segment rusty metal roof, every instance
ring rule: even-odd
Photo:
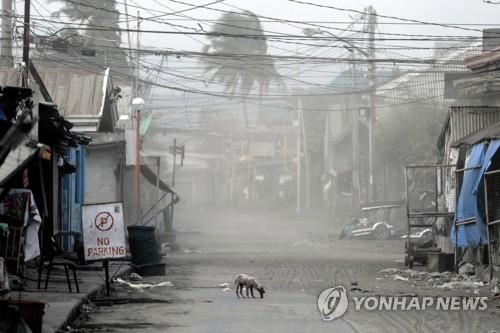
[[[496,122],[500,120],[500,107],[488,106],[452,106],[450,109],[450,141],[455,142]]]
[[[458,146],[462,144],[473,145],[480,142],[485,140],[496,139],[500,138],[500,122],[497,122],[479,131],[475,132],[470,135],[463,138],[453,143],[452,146]]]
[[[461,140],[499,121],[500,121],[500,107],[492,106],[452,106],[450,108],[438,141],[438,147],[442,147],[445,143],[445,136],[450,138],[446,141],[450,142],[453,147],[459,144]]]
[[[116,106],[110,105],[115,103],[110,103],[111,94],[113,87],[112,81],[109,75],[109,69],[102,73],[92,73],[85,71],[76,69],[60,68],[53,69],[47,68],[38,68],[38,72],[48,91],[57,106],[60,113],[67,119],[75,124],[74,132],[93,132],[101,130],[110,131],[114,130],[114,124],[118,117]],[[14,68],[0,68],[0,83],[3,85],[19,85],[18,79],[19,74]]]

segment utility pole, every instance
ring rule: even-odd
[[[130,27],[129,17],[128,10],[128,4],[127,0],[124,0],[124,7],[126,19],[127,37],[128,43],[128,47],[131,48],[132,48],[131,36]],[[130,61],[132,61],[132,49],[131,51],[130,49],[129,54]]]
[[[28,69],[29,57],[30,45],[29,47],[30,39],[30,10],[31,4],[30,0],[25,0],[24,5],[25,3],[24,10],[24,19],[23,42],[23,52],[22,57],[24,65],[22,79],[22,87],[28,87]]]
[[[296,123],[297,131],[296,154],[296,171],[297,175],[296,180],[297,184],[296,201],[296,212],[299,213],[301,212],[301,132],[302,134],[300,122],[301,120],[302,105],[300,97],[299,98],[297,110],[297,125]]]
[[[353,213],[355,217],[359,214],[360,198],[359,164],[360,147],[359,146],[359,111],[357,110],[358,106],[356,104],[356,98],[355,94],[351,94],[349,106],[352,117],[352,150],[353,154],[352,159],[352,195],[351,200]],[[351,79],[352,91],[357,91],[357,71],[356,66],[354,49],[351,49],[351,56],[352,61],[351,72]]]
[[[138,217],[140,218],[142,217],[141,206],[141,190],[140,179],[141,175],[140,174],[141,164],[140,160],[141,138],[140,130],[141,114],[141,110],[137,107],[135,114],[136,114],[135,131],[136,146],[135,159],[135,176],[136,198],[136,207],[138,211]]]
[[[135,53],[136,57],[135,74],[134,89],[135,97],[138,97],[139,93],[139,77],[140,71],[139,73],[140,59],[140,22],[141,24],[140,17],[140,13],[141,12],[137,11],[137,26],[136,47],[136,51]]]
[[[375,62],[373,60],[375,57],[375,31],[377,22],[376,13],[372,6],[370,6],[366,9],[367,17],[368,15],[367,22],[368,44],[368,78],[370,94],[369,95],[369,113],[368,111],[369,127],[369,178],[368,201],[373,203],[374,199],[375,190],[374,177],[374,140],[376,116],[375,103],[376,72]]]
[[[159,155],[156,160],[157,160],[156,170],[156,174],[157,178],[156,177],[155,192],[155,205],[158,205],[159,208],[160,194],[160,183],[161,163],[161,158]],[[157,211],[157,215],[158,214],[161,212]]]
[[[329,155],[330,157],[329,146],[330,126],[330,119],[329,112],[326,112],[325,126],[324,137],[323,139],[324,143],[323,151],[324,167],[323,173],[325,177],[329,174],[330,166],[329,159],[330,161]]]
[[[300,121],[300,125],[302,133],[303,148],[304,152],[305,170],[305,189],[306,191],[305,196],[306,194],[305,207],[308,209],[310,206],[310,169],[308,152],[307,137],[305,127],[304,116],[302,106],[302,102],[301,100]]]
[[[177,155],[181,155],[181,166],[183,166],[183,164],[185,153],[185,147],[184,145],[180,146],[177,146],[177,141],[174,137],[173,146],[169,147],[170,154],[174,154],[173,155],[172,180],[171,183],[173,188],[175,188],[176,165],[176,161]],[[170,220],[173,225],[174,209],[174,205],[172,205],[170,209]],[[174,200],[174,193],[172,193],[172,203]]]
[[[137,219],[137,223],[142,222],[141,196],[141,159],[140,155],[141,145],[141,133],[140,129],[141,119],[141,109],[145,104],[143,99],[139,97],[135,97],[132,102],[135,112],[135,162],[135,189],[136,205]]]
[[[2,14],[1,21],[0,48],[0,59],[2,64],[9,67],[13,66],[12,43],[12,17],[13,13],[12,8],[12,0],[2,0],[2,8],[1,12]]]

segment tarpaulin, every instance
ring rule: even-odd
[[[0,215],[4,215],[15,220],[22,221],[25,229],[24,250],[24,261],[26,262],[35,258],[40,255],[40,248],[38,232],[42,223],[42,220],[37,207],[31,190],[23,189],[11,189],[5,198],[0,203]]]
[[[461,247],[482,245],[487,243],[487,232],[485,220],[484,181],[484,174],[491,164],[491,160],[494,156],[500,147],[500,140],[492,140],[488,146],[485,142],[473,145],[469,158],[467,162],[459,197],[456,209],[455,220],[459,222],[469,219],[474,219],[475,223],[459,225],[458,229],[457,242],[455,239],[455,227],[451,231],[451,242]]]

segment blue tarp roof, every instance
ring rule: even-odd
[[[463,181],[456,209],[455,220],[458,222],[470,219],[474,219],[475,223],[463,225],[459,225],[457,239],[455,241],[455,231],[452,227],[451,234],[451,241],[459,247],[475,246],[482,245],[487,243],[487,232],[485,218],[484,185],[484,174],[491,165],[491,161],[500,147],[500,140],[493,140],[488,144],[484,142],[480,143],[473,146],[467,163]]]

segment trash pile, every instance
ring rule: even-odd
[[[419,271],[408,269],[403,270],[395,268],[388,268],[380,271],[384,276],[385,278],[389,278],[400,281],[425,282],[428,287],[452,290],[456,290],[460,289],[465,290],[472,290],[477,291],[486,284],[473,274],[470,274],[470,270],[466,271],[464,270],[457,274],[450,272],[433,272]]]

